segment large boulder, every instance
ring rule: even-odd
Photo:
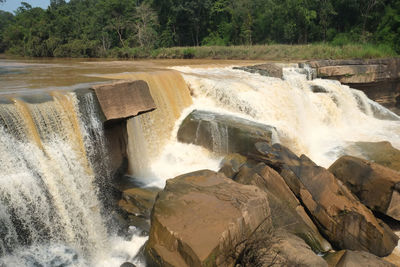
[[[330,250],[331,248],[330,244],[322,237],[317,228],[309,217],[304,209],[296,197],[292,192],[283,179],[276,171],[263,163],[259,163],[253,167],[249,164],[243,165],[233,179],[237,182],[244,184],[254,185],[258,187],[262,190],[267,193],[268,201],[270,206],[272,222],[275,229],[283,229],[302,238],[315,252],[322,253]]]
[[[276,132],[275,128],[270,126],[254,122],[241,118],[229,115],[198,110],[194,110],[183,121],[178,131],[178,141],[186,143],[190,143],[202,146],[212,151],[223,154],[239,152],[237,153],[247,154],[255,142],[262,141],[271,143],[272,139]]]
[[[346,148],[345,152],[352,153],[348,155],[356,156],[379,164],[397,171],[400,171],[400,151],[392,146],[390,142],[386,141],[380,142],[356,142]]]
[[[337,252],[327,254],[324,258],[328,263],[330,267],[361,267],[359,266],[366,267],[394,267],[397,266],[387,261],[367,252],[361,251],[342,250]]]
[[[254,238],[249,242],[247,243],[239,262],[239,266],[248,267],[258,266],[262,267],[275,266],[297,266],[328,267],[327,262],[321,257],[315,254],[305,242],[300,238],[283,230],[279,230],[268,235],[261,236]]]
[[[400,172],[391,169],[375,163],[362,159],[350,156],[344,156],[340,158],[330,166],[329,171],[331,172],[347,186],[359,199],[362,203],[371,209],[387,215],[397,220],[400,220]]]
[[[152,213],[150,234],[146,249],[148,261],[152,266],[231,266],[236,256],[240,245],[257,229],[263,229],[263,227],[270,227],[270,215],[267,195],[257,187],[239,184],[227,178],[222,174],[207,170],[203,170],[183,175],[168,180],[164,189],[158,195]]]
[[[304,155],[298,157],[287,148],[279,144],[275,144],[271,146],[266,143],[259,143],[255,145],[259,154],[252,156],[260,161],[264,161],[272,166],[277,170],[294,193],[301,201],[306,208],[321,231],[336,248],[345,249],[358,250],[370,252],[378,256],[385,256],[391,253],[397,244],[398,238],[385,223],[379,220],[351,193],[349,189],[336,179],[334,175],[325,169],[317,165]]]

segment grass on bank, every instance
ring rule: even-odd
[[[276,44],[276,45],[231,46],[210,46],[188,47],[177,47],[153,49],[154,50],[139,48],[115,48],[109,51],[108,57],[121,58],[142,58],[165,59],[180,59],[184,58],[203,59],[243,59],[280,60],[299,60],[322,59],[340,59],[361,58],[365,59],[374,58],[394,57],[399,55],[390,47],[385,45],[361,44],[349,44],[338,46],[327,44],[291,45]]]

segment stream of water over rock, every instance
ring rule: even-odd
[[[0,106],[0,266],[34,266],[39,263],[45,266],[118,266],[125,261],[144,264],[134,257],[147,238],[132,232],[127,236],[119,237],[107,210],[107,188],[110,178],[105,141],[101,123],[91,93],[80,97],[75,93],[56,90],[48,90],[39,97],[23,98],[13,95],[2,98]],[[91,63],[85,63],[85,73],[81,81],[90,83],[113,79],[142,79],[147,81],[158,109],[128,121],[128,150],[130,165],[129,172],[148,186],[164,186],[165,180],[190,171],[207,168],[217,170],[222,156],[208,151],[201,147],[177,142],[176,135],[181,121],[194,109],[207,110],[237,116],[276,127],[278,135],[274,138],[299,154],[304,153],[318,164],[326,167],[343,154],[351,143],[357,141],[390,141],[396,148],[400,148],[400,117],[369,99],[360,91],[352,89],[337,82],[320,79],[310,80],[295,66],[291,65],[284,69],[284,79],[271,78],[221,66],[206,67],[178,66],[168,70],[163,66],[145,65],[149,69],[144,73],[136,64],[134,68],[122,67],[115,62],[113,74],[86,69]],[[224,142],[224,134],[217,129],[213,135],[215,142]],[[6,81],[14,90],[21,91],[24,85],[12,81]],[[5,86],[0,91],[10,93]]]

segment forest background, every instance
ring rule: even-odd
[[[0,53],[31,57],[108,57],[131,58],[226,58],[292,59],[370,57],[398,56],[400,52],[400,0],[143,0],[51,0],[47,9],[32,6],[25,2],[13,13],[0,10]]]

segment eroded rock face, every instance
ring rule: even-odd
[[[284,229],[288,232],[296,235],[300,237],[316,252],[325,252],[330,250],[331,248],[330,244],[322,237],[317,228],[307,214],[304,209],[283,179],[276,171],[263,163],[259,163],[253,167],[248,164],[242,166],[234,178],[235,181],[243,184],[254,185],[258,187],[262,190],[267,193],[271,214],[272,222],[275,229]]]
[[[304,155],[299,158],[288,149],[279,144],[271,146],[265,143],[255,144],[260,154],[253,156],[259,160],[266,162],[278,170],[280,174],[291,189],[307,209],[320,230],[336,248],[367,251],[378,256],[385,256],[391,253],[394,248],[397,244],[398,238],[385,223],[375,218],[371,211],[361,204],[349,190],[331,173],[325,169],[318,166]]]
[[[330,267],[360,267],[358,266],[367,267],[394,267],[397,266],[376,256],[367,252],[361,251],[342,250],[337,252],[331,253],[324,257],[328,263]]]
[[[395,171],[378,164],[362,159],[350,156],[343,156],[330,166],[329,170],[349,188],[360,200],[365,205],[371,209],[385,214],[397,220],[400,220],[400,172]]]
[[[264,227],[270,226],[270,215],[267,195],[257,187],[238,184],[222,174],[207,170],[203,170],[183,175],[167,181],[165,189],[159,193],[152,211],[150,236],[146,248],[149,263],[153,266],[231,266],[236,245],[247,238],[260,224]]]
[[[233,116],[198,110],[194,110],[183,121],[178,131],[178,141],[186,143],[191,143],[202,146],[208,149],[221,154],[238,153],[247,154],[255,142],[262,141],[271,143],[276,131],[274,127],[254,122]]]

